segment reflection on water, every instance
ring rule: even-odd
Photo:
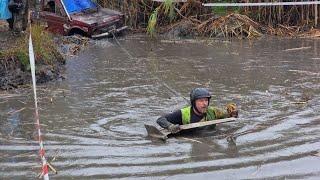
[[[66,81],[39,86],[39,95],[40,117],[45,138],[45,147],[48,160],[54,159],[53,164],[60,173],[51,176],[56,179],[108,179],[112,178],[137,179],[207,179],[212,176],[221,179],[283,179],[287,178],[300,179],[316,179],[320,176],[319,157],[313,155],[320,151],[319,132],[320,117],[319,113],[320,103],[320,57],[318,48],[319,40],[285,39],[265,39],[252,42],[242,41],[231,42],[227,41],[150,41],[143,37],[134,36],[119,40],[126,53],[113,41],[102,40],[78,56],[70,59],[67,64]],[[0,179],[34,178],[40,170],[35,128],[33,122],[33,102],[31,90],[25,89],[20,92],[1,93],[0,100]],[[238,103],[240,110],[240,117],[237,122],[222,124],[215,130],[171,138],[165,143],[147,138],[143,124],[147,123],[155,125],[155,120],[164,113],[173,111],[187,104],[186,100],[191,89],[197,86],[208,87],[214,94],[212,104],[222,105],[232,101]],[[287,51],[289,49],[309,46],[310,49]]]

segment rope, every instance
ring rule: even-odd
[[[113,32],[112,30],[111,32],[113,36],[114,41],[115,40],[118,45],[122,50],[123,51],[128,55],[130,59],[134,59],[133,55],[132,55],[128,52],[129,51],[125,49],[120,43]]]
[[[29,57],[31,69],[32,78],[33,88],[34,97],[35,107],[35,114],[36,128],[38,132],[38,140],[40,148],[39,153],[42,163],[42,171],[40,177],[41,177],[42,175],[44,180],[49,180],[48,169],[48,164],[45,157],[45,149],[44,149],[42,136],[40,122],[38,109],[37,100],[36,86],[35,69],[35,64],[33,47],[31,33],[31,24],[30,22],[30,26],[29,45]]]
[[[172,93],[173,93],[173,95],[183,98],[185,101],[189,103],[189,101],[183,96],[178,92],[172,88],[166,83],[162,81],[159,77],[155,76],[153,77],[158,81],[168,90]],[[130,54],[129,51],[124,48],[117,39],[113,32],[112,33],[113,37],[120,48],[128,55],[130,59],[136,59],[133,57],[134,56]]]

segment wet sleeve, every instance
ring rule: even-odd
[[[230,117],[229,116],[229,115],[226,109],[219,108],[217,107],[213,107],[214,112],[216,117],[216,119],[221,119]]]
[[[168,129],[171,124],[164,116],[160,116],[162,117],[158,118],[156,122],[163,128]]]
[[[167,129],[170,125],[174,124],[178,124],[181,125],[182,123],[182,115],[180,110],[179,110],[177,111],[176,111],[172,113],[164,115],[157,119],[157,123],[162,127]]]
[[[182,125],[182,115],[181,110],[176,110],[178,111],[174,111],[173,113],[168,114],[165,116],[168,121],[173,124],[177,124]]]

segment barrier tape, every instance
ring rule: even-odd
[[[48,164],[45,157],[45,150],[43,144],[42,136],[41,132],[40,128],[41,129],[39,117],[37,101],[36,87],[35,68],[35,64],[33,47],[31,33],[31,24],[30,26],[29,47],[29,57],[31,69],[32,79],[34,96],[35,108],[36,130],[37,128],[38,132],[38,140],[40,148],[39,153],[42,163],[42,171],[40,177],[43,177],[44,180],[49,180],[48,169]]]

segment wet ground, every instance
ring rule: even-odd
[[[165,40],[151,41],[142,36],[131,36],[119,40],[121,46],[114,40],[106,40],[94,41],[95,45],[67,61],[66,80],[39,86],[38,92],[42,130],[45,134],[44,139],[47,159],[58,169],[58,174],[49,174],[52,179],[209,179],[220,179],[318,179],[320,175],[320,157],[316,156],[320,149],[320,41],[316,39],[265,39],[253,41],[201,41],[187,40],[174,42]],[[37,133],[34,126],[33,107],[33,98],[31,89],[21,89],[14,92],[1,92],[0,103],[0,179],[34,179],[40,171],[40,160],[37,154],[39,146],[35,140]],[[215,131],[170,138],[165,142],[148,139],[144,127],[145,123],[155,125],[155,120],[162,114],[182,107],[187,104],[186,99],[191,89],[199,86],[208,88],[214,93],[212,104],[223,105],[231,101],[236,102],[239,106],[241,118],[236,122],[219,125]],[[234,142],[225,140],[229,134],[237,137]]]
[[[28,37],[27,32],[23,31],[18,34],[10,31],[6,21],[0,20],[0,91],[24,87],[25,85],[30,83],[31,75],[29,66],[24,64],[25,61],[24,57],[28,57],[27,51]],[[39,44],[39,41],[33,41],[35,53],[37,57],[36,61],[38,65],[36,72],[37,79],[39,83],[43,83],[58,79],[63,79],[62,73],[64,69],[65,60],[62,55],[75,54],[83,46],[78,43],[81,42],[86,42],[82,38],[78,38],[78,36],[74,36],[66,38],[60,36],[56,36],[55,40],[51,42],[52,36],[46,33],[36,33],[39,37],[35,37],[35,39],[46,39],[46,43]],[[59,44],[59,48],[46,49],[40,52],[38,51],[40,45],[42,48],[54,46],[53,42]],[[40,30],[36,28],[35,32]],[[25,52],[23,46],[25,43]]]

